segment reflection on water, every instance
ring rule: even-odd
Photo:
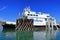
[[[0,40],[16,40],[16,35],[15,31],[10,30],[6,29],[8,30],[3,30],[3,28],[4,27],[0,26]]]
[[[43,31],[18,31],[16,32],[17,38],[16,36],[17,40],[60,40],[60,30],[45,30]]]
[[[34,32],[33,36],[34,34],[34,40],[55,40],[55,32],[53,31],[52,33],[52,30],[45,30],[47,31],[42,31]]]
[[[34,40],[45,40],[45,32],[40,31],[37,31],[33,32],[33,34]]]
[[[56,33],[56,40],[60,40],[60,30],[57,30]]]
[[[17,31],[16,34],[16,40],[33,40],[33,32],[31,31]]]

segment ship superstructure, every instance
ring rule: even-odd
[[[39,12],[37,13],[33,11],[30,10],[30,8],[25,8],[23,11],[23,17],[27,17],[29,19],[33,19],[33,25],[36,26],[44,26],[48,24],[51,25],[51,24],[56,25],[56,19],[53,17],[49,15],[51,14]]]

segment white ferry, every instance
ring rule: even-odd
[[[29,19],[33,19],[33,25],[36,26],[46,26],[47,24],[52,25],[50,24],[56,25],[56,19],[54,17],[50,16],[50,14],[40,12],[36,13],[36,12],[30,10],[30,8],[25,8],[23,11],[23,17],[25,17],[25,16]]]

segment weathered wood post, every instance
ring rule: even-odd
[[[22,30],[32,30],[33,24],[33,19],[27,19],[27,17],[23,18],[21,18],[16,20],[16,30],[19,30],[17,29]]]

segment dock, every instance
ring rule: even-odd
[[[21,18],[19,19],[17,19],[16,22],[16,30],[22,30],[20,31],[27,30],[32,30],[33,26],[33,19]]]

